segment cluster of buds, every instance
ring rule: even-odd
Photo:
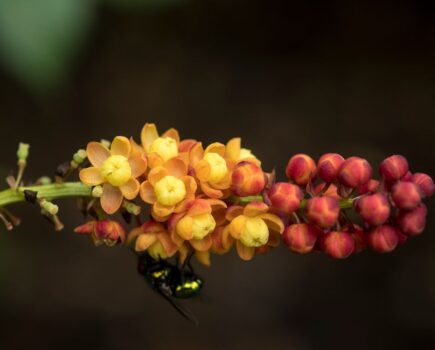
[[[92,142],[87,145],[86,154],[91,166],[80,171],[80,180],[92,188],[93,200],[90,204],[99,218],[76,229],[78,233],[89,234],[95,243],[111,245],[124,242],[138,252],[146,252],[155,259],[167,259],[177,255],[182,262],[193,253],[202,264],[210,265],[210,253],[221,254],[228,252],[234,247],[242,260],[248,260],[279,245],[282,240],[291,251],[302,254],[314,251],[322,251],[335,258],[345,258],[368,247],[378,252],[390,252],[408,237],[420,234],[424,228],[427,209],[420,201],[434,193],[434,185],[430,176],[420,173],[410,174],[406,159],[400,156],[393,156],[384,160],[380,167],[380,180],[372,180],[372,167],[366,160],[356,157],[344,158],[338,154],[329,153],[322,156],[317,163],[309,155],[297,154],[289,160],[286,170],[288,181],[277,183],[274,172],[264,172],[260,162],[248,149],[242,148],[240,138],[233,138],[225,144],[216,142],[205,147],[200,141],[190,139],[182,140],[175,128],[159,134],[154,124],[146,124],[141,131],[141,144],[122,136],[115,137],[111,143]],[[127,235],[119,222],[107,220],[107,216],[118,212],[135,216],[137,225]],[[355,210],[360,216],[360,222],[351,222],[347,210]],[[143,223],[143,213],[148,217]]]

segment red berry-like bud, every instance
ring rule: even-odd
[[[316,186],[314,191],[315,195],[319,195],[321,194],[325,196],[329,196],[333,197],[337,199],[340,199],[340,196],[339,196],[337,187],[333,184],[322,183]],[[325,186],[329,186],[328,187],[324,192]]]
[[[342,259],[346,258],[351,255],[354,251],[355,247],[355,242],[351,235],[346,232],[333,231],[328,233],[323,236],[322,244],[322,248],[324,252],[333,258],[338,259]]]
[[[320,157],[317,166],[317,171],[320,178],[324,181],[328,183],[334,182],[337,177],[339,169],[345,160],[342,156],[336,153],[327,153]]]
[[[354,252],[358,253],[366,249],[367,247],[367,236],[364,232],[359,226],[355,225],[354,226],[354,230],[353,232],[349,232],[352,237],[353,238],[355,243],[355,247]]]
[[[351,157],[346,159],[339,170],[338,179],[341,184],[350,188],[355,188],[362,185],[366,184],[370,179],[372,175],[372,168],[368,162],[364,159],[357,157]]]
[[[284,243],[288,246],[289,250],[300,254],[304,254],[308,253],[312,251],[318,238],[323,232],[314,226],[309,224],[294,224],[287,227],[283,233],[283,239]]]
[[[408,237],[406,234],[405,234],[400,230],[396,228],[396,232],[398,236],[398,245],[402,245],[407,241]]]
[[[266,184],[266,177],[264,173],[261,168],[257,165],[253,163],[245,161],[241,161],[235,168],[232,175],[232,192],[236,195],[242,197],[256,195],[260,193],[264,188]]]
[[[273,208],[283,213],[289,214],[293,212],[299,208],[300,203],[304,196],[302,190],[297,186],[293,184],[280,182],[274,184],[268,193],[268,197],[270,201]]]
[[[387,225],[382,225],[384,226],[379,226],[372,229],[368,234],[367,239],[368,237],[368,242],[371,248],[375,251],[379,253],[385,253],[390,252],[395,249],[399,242],[399,237],[394,227]]]
[[[397,223],[400,229],[407,235],[412,236],[418,235],[422,233],[425,227],[426,223],[427,208],[423,203],[412,211],[400,211],[397,219]]]
[[[357,200],[355,204],[355,208],[358,213],[363,219],[368,224],[377,226],[382,224],[386,222],[390,215],[390,206],[389,202],[387,198],[384,194],[378,193],[370,195],[366,195]]]
[[[393,155],[383,160],[381,164],[379,169],[380,173],[386,180],[391,182],[399,180],[407,174],[409,167],[408,162],[404,156],[398,155]]]
[[[435,191],[435,187],[434,183],[432,179],[429,175],[422,173],[416,173],[412,175],[411,180],[411,181],[417,185],[424,194],[427,198],[428,197],[432,196]]]
[[[412,181],[412,175],[413,175],[409,170],[401,179],[401,181]]]
[[[380,182],[377,180],[371,179],[365,184],[358,187],[359,194],[374,193],[378,190]]]
[[[332,227],[337,221],[340,209],[338,200],[336,198],[329,196],[323,196],[321,197],[315,197],[308,200],[306,206],[306,214],[308,218],[311,223],[323,228],[327,229]]]
[[[316,164],[312,158],[305,154],[297,154],[290,158],[286,170],[286,174],[289,179],[293,181],[300,186],[306,186],[312,177],[316,176]]]
[[[421,200],[421,196],[420,191],[418,186],[412,182],[399,182],[392,187],[391,196],[393,201],[398,208],[407,210],[411,210],[415,208],[420,204]]]

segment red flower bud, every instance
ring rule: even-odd
[[[419,205],[421,201],[421,197],[420,190],[418,186],[412,182],[404,182],[400,181],[392,187],[391,196],[393,201],[398,208],[402,209],[411,210],[415,208]]]
[[[289,214],[293,212],[299,208],[300,203],[304,196],[302,191],[297,185],[281,182],[274,184],[268,193],[268,197],[270,201],[273,208],[283,213]]]
[[[337,187],[333,184],[322,183],[318,185],[317,185],[314,190],[315,195],[319,195],[321,194],[325,196],[329,196],[333,197],[337,199],[340,199],[340,196],[339,196]],[[328,186],[327,190],[324,192],[323,193],[325,186]]]
[[[435,191],[435,187],[434,183],[432,179],[429,175],[422,173],[416,173],[412,175],[411,180],[411,181],[417,185],[424,194],[427,198],[428,197],[432,196]]]
[[[368,242],[371,248],[375,251],[379,253],[385,253],[390,252],[395,249],[399,242],[399,237],[397,232],[395,228],[391,226],[387,225],[382,225],[384,226],[379,226],[372,229],[368,234],[367,239],[368,237]]]
[[[348,257],[354,252],[355,248],[355,242],[353,238],[350,234],[346,232],[337,231],[333,231],[324,235],[322,241],[322,250],[331,257],[337,259],[343,259]]]
[[[357,157],[350,157],[343,163],[339,171],[338,179],[340,183],[347,187],[354,188],[366,184],[370,179],[372,175],[372,168],[370,164],[364,159]]]
[[[373,193],[377,192],[380,183],[378,180],[372,179],[365,184],[358,187],[358,190],[360,194]]]
[[[409,171],[399,180],[404,181],[412,181],[412,176],[413,174]]]
[[[408,237],[408,236],[404,234],[401,230],[396,228],[396,232],[398,236],[398,245],[402,245],[407,241]]]
[[[300,186],[306,186],[312,177],[316,176],[316,164],[312,158],[305,154],[297,154],[290,158],[286,170],[286,174],[289,179],[293,181]]]
[[[377,226],[382,224],[386,222],[390,215],[390,206],[389,202],[387,198],[384,194],[378,193],[370,195],[366,195],[357,200],[355,204],[355,208],[358,213],[363,219],[368,224]]]
[[[329,196],[324,196],[320,197],[315,197],[308,200],[306,206],[306,214],[310,222],[322,228],[327,229],[332,227],[337,221],[340,209],[338,200],[336,198]]]
[[[352,237],[353,238],[355,243],[355,247],[354,252],[358,253],[366,249],[367,247],[367,236],[364,232],[359,226],[355,225],[354,226],[354,230],[353,232],[349,232]]]
[[[99,221],[91,221],[87,223],[76,228],[74,232],[81,234],[88,234],[92,239],[96,245],[106,244],[107,245],[112,246],[118,243],[123,243],[126,237],[126,232],[122,225],[116,221],[108,220],[101,220]]]
[[[300,254],[304,254],[308,253],[312,251],[315,245],[317,238],[321,236],[324,233],[314,226],[309,224],[294,224],[287,227],[283,233],[283,239],[284,243],[288,246],[289,250]]]
[[[333,182],[337,178],[339,170],[345,159],[340,155],[336,153],[327,153],[320,157],[317,166],[317,171],[320,178],[326,182],[329,183]]]
[[[423,203],[412,211],[400,211],[397,219],[397,223],[400,229],[407,235],[412,236],[418,235],[422,233],[425,227],[426,223],[427,208]]]
[[[264,188],[266,184],[267,179],[264,173],[261,168],[257,165],[253,163],[245,161],[241,161],[235,168],[232,175],[232,190],[235,195],[242,197],[256,195],[260,193]]]
[[[380,174],[384,177],[386,181],[390,181],[391,182],[399,180],[405,176],[409,169],[408,162],[404,156],[398,155],[392,155],[382,161],[379,168]]]

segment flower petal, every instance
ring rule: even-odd
[[[223,157],[224,157],[225,153],[225,145],[224,145],[221,143],[216,142],[211,144],[205,149],[205,154],[210,153],[216,153]]]
[[[277,247],[280,245],[281,237],[280,233],[276,231],[270,231],[269,235],[269,239],[267,245],[271,247]]]
[[[180,138],[179,133],[176,129],[172,128],[170,129],[169,129],[161,136],[164,137],[169,137],[175,140],[177,144],[177,146],[180,142]]]
[[[229,141],[228,142],[226,146],[226,152],[225,157],[230,159],[234,161],[238,161],[240,157],[241,143],[241,138],[234,138]]]
[[[231,237],[229,233],[228,226],[224,227],[221,226],[216,229],[211,233],[212,243],[212,251],[216,253],[221,254],[228,252],[228,251],[231,247],[234,241],[233,237]]]
[[[203,158],[204,154],[204,150],[202,146],[202,143],[198,142],[192,147],[192,148],[190,152],[190,163],[192,167],[195,167],[199,161]]]
[[[249,261],[253,258],[255,252],[255,248],[251,247],[247,247],[243,245],[240,241],[237,241],[236,247],[239,256],[242,260]]]
[[[187,212],[188,217],[189,216],[194,216],[204,214],[211,214],[212,210],[211,206],[210,205],[207,200],[203,199],[195,199],[197,200],[193,201]]]
[[[134,178],[133,177],[128,180],[128,182],[123,185],[119,187],[123,195],[126,199],[131,200],[137,197],[138,194],[140,189],[140,185],[138,181]]]
[[[108,214],[114,214],[121,206],[123,200],[123,196],[121,190],[118,188],[113,186],[108,183],[105,183],[103,187],[103,193],[101,199],[101,205],[104,211]]]
[[[152,169],[151,170],[148,175],[148,181],[152,184],[150,185],[155,186],[156,183],[164,177],[168,175],[168,172],[166,168],[160,166]]]
[[[195,180],[192,176],[184,176],[182,179],[183,183],[185,184],[186,192],[186,198],[194,198],[197,190],[197,184]]]
[[[179,246],[175,243],[174,243],[170,236],[167,232],[163,232],[157,235],[157,239],[159,240],[168,256],[169,257],[173,256],[177,251]]]
[[[227,208],[227,204],[221,200],[212,198],[208,199],[205,199],[212,208],[212,212],[213,211],[221,209],[225,209]]]
[[[237,205],[232,205],[227,209],[226,214],[226,219],[229,221],[231,221],[238,216],[243,214],[244,207]]]
[[[187,152],[189,153],[192,149],[198,142],[197,140],[191,139],[184,139],[186,140],[181,141],[179,145],[179,151],[180,153]]]
[[[100,172],[100,170],[94,167],[90,167],[88,168],[82,169],[79,174],[80,180],[85,184],[89,186],[96,186],[102,184],[104,181],[104,179]]]
[[[147,156],[148,166],[152,169],[156,167],[163,166],[165,162],[164,163],[164,159],[161,156],[156,153],[149,153]]]
[[[202,239],[198,240],[194,239],[190,240],[189,242],[196,251],[204,252],[209,250],[211,248],[212,244],[212,240],[210,235],[208,235]]]
[[[211,187],[209,184],[202,182],[200,185],[200,186],[202,190],[206,195],[207,196],[211,198],[221,198],[223,197],[223,193],[221,190],[217,190]]]
[[[144,202],[145,202],[149,204],[153,204],[157,201],[153,186],[151,184],[149,181],[146,181],[142,183],[140,187],[140,196]]]
[[[139,235],[143,234],[143,231],[141,227],[137,227],[133,229],[128,233],[126,241],[126,245],[128,246],[132,245],[132,243],[136,240]]]
[[[265,221],[270,230],[277,232],[281,234],[284,230],[284,224],[282,220],[277,216],[273,214],[267,213],[259,216],[259,217]]]
[[[245,207],[244,211],[244,215],[251,217],[254,217],[268,212],[269,208],[264,202],[256,201],[252,202],[251,202]]]
[[[90,142],[87,146],[86,152],[88,158],[90,162],[94,167],[99,168],[103,165],[104,161],[111,155],[109,149],[100,143],[96,142]]]
[[[157,241],[157,235],[155,234],[140,234],[136,240],[135,246],[135,250],[139,252],[144,251]]]
[[[174,210],[174,206],[167,206],[163,205],[158,202],[155,202],[152,209],[154,214],[161,218],[167,217],[168,216],[172,214]]]
[[[133,150],[128,160],[131,168],[132,173],[132,177],[136,178],[144,174],[147,168],[147,161],[139,152],[135,152]]]
[[[143,128],[141,132],[141,141],[144,148],[147,153],[148,153],[151,145],[159,136],[155,124],[150,123],[146,123]]]
[[[131,150],[131,145],[129,139],[123,136],[118,136],[114,138],[112,142],[110,152],[111,150],[111,155],[119,155],[127,158],[130,156]]]
[[[236,217],[236,218],[232,220],[229,226],[229,231],[232,237],[239,240],[242,233],[246,223],[247,217],[243,215],[240,215]]]
[[[210,258],[210,254],[208,251],[204,252],[200,252],[198,251],[196,252],[195,253],[195,257],[198,261],[198,262],[207,267],[208,267],[211,265]]]
[[[186,240],[191,240],[193,237],[192,224],[193,226],[193,220],[190,216],[186,216],[176,224],[176,231],[178,235],[182,238]]]
[[[184,161],[178,158],[172,158],[167,161],[164,166],[167,170],[169,175],[170,175],[174,176],[178,178],[182,178],[183,176],[187,175],[188,169],[188,168]]]
[[[202,182],[206,182],[207,181],[209,177],[211,172],[211,168],[209,163],[205,160],[203,159],[196,163],[196,165],[194,167],[195,174],[198,180]]]

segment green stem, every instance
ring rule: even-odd
[[[92,192],[91,187],[87,186],[80,182],[68,182],[61,184],[53,184],[36,186],[20,187],[17,189],[8,189],[0,192],[0,207],[4,207],[14,203],[23,202],[25,201],[24,191],[27,190],[37,192],[39,198],[43,198],[49,201],[69,197],[90,197]]]
[[[230,202],[238,205],[242,205],[243,206],[255,201],[262,201],[264,200],[262,196],[258,195],[259,196],[239,197],[230,197]],[[349,209],[353,207],[353,199],[351,198],[348,198],[344,199],[340,199],[339,201],[340,209]],[[302,199],[299,209],[304,209],[306,205],[307,199]]]

